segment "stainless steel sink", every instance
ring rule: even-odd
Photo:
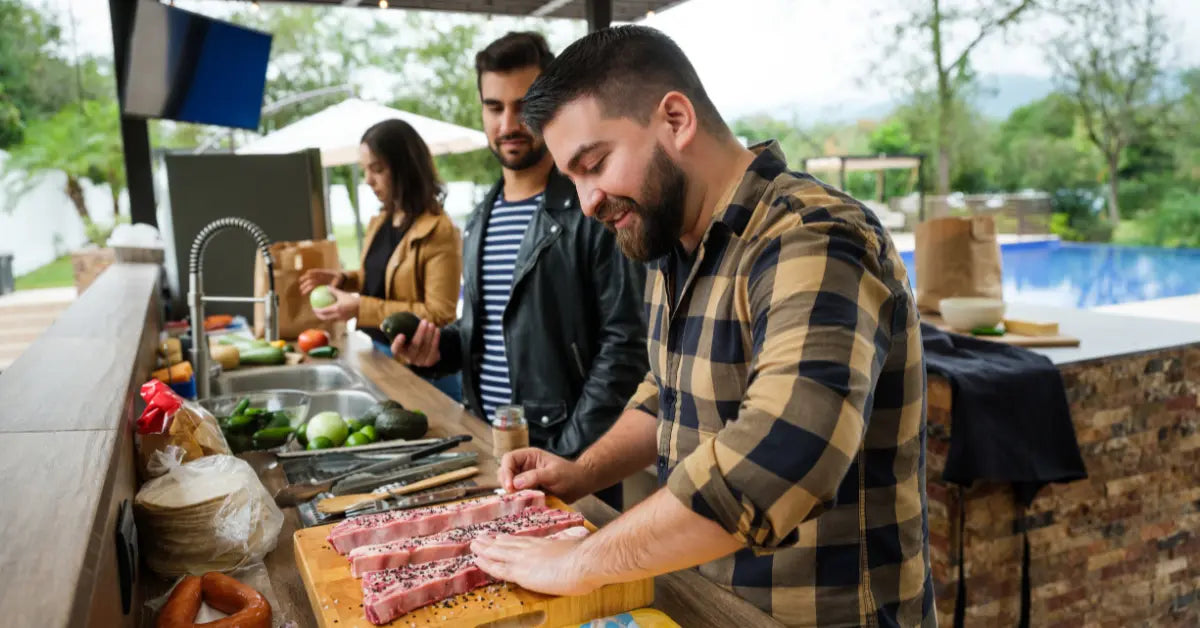
[[[365,388],[365,383],[359,376],[339,364],[315,364],[309,365],[246,368],[223,373],[211,382],[212,394],[215,396],[271,389],[294,389],[313,393],[350,388]],[[316,398],[313,404],[315,412]]]
[[[316,393],[312,393],[309,414],[309,418],[320,412],[329,411],[336,411],[344,418],[356,418],[362,416],[370,408],[375,405],[378,401],[374,395],[363,390],[346,389],[340,390]]]

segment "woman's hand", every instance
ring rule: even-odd
[[[359,308],[360,294],[343,291],[330,286],[329,291],[336,299],[333,304],[324,308],[314,309],[314,313],[321,321],[345,321],[358,316]]]
[[[307,295],[318,286],[323,285],[328,285],[334,288],[339,287],[341,272],[331,269],[309,269],[303,273],[300,279],[300,285],[301,293]]]

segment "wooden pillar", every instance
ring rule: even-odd
[[[594,32],[609,27],[612,21],[613,7],[613,0],[585,0],[586,4],[586,16],[588,27],[588,32]]]
[[[120,125],[123,148],[124,164],[130,204],[131,223],[145,223],[157,226],[150,142],[146,120],[120,115]],[[124,86],[126,82],[129,43],[132,36],[137,0],[109,0],[115,75],[118,101],[123,109]]]

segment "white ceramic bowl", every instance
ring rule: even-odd
[[[975,297],[955,297],[940,300],[939,307],[942,318],[949,326],[956,330],[965,331],[981,327],[994,327],[1000,324],[1003,319],[1005,311],[1005,303],[999,299]]]

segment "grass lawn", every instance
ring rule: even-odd
[[[49,288],[69,287],[74,285],[74,274],[70,256],[66,255],[28,273],[15,278],[15,290],[23,290]],[[353,233],[351,233],[351,244],[353,247]]]

